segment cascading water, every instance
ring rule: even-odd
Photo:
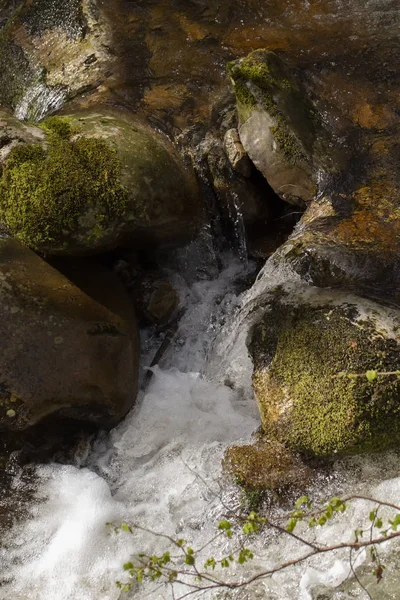
[[[34,84],[28,88],[16,107],[14,112],[16,117],[21,120],[29,120],[33,122],[38,122],[43,119],[46,115],[53,113],[62,107],[66,100],[68,91],[66,87],[61,85],[52,87],[43,82],[39,82]]]
[[[228,203],[228,208],[230,220],[233,225],[236,241],[238,248],[238,254],[240,259],[245,263],[247,262],[248,251],[247,246],[247,239],[246,232],[243,215],[241,210],[240,203],[237,193],[232,191],[230,197],[231,195],[231,203]]]
[[[186,312],[162,368],[155,367],[151,382],[126,420],[107,437],[97,442],[89,457],[84,457],[85,467],[52,464],[36,468],[37,490],[30,510],[31,517],[19,523],[3,537],[0,553],[1,600],[116,600],[122,596],[114,581],[123,578],[122,564],[137,552],[160,553],[166,548],[166,542],[145,532],[115,534],[106,523],[134,522],[152,530],[188,539],[196,549],[213,537],[217,521],[222,518],[227,505],[237,506],[238,492],[221,474],[221,459],[227,445],[248,440],[259,424],[255,404],[249,389],[249,363],[233,359],[232,335],[239,322],[234,316],[239,306],[250,303],[271,276],[278,281],[280,274],[272,265],[265,270],[252,290],[238,298],[232,290],[234,282],[247,274],[246,268],[236,259],[225,257],[225,267],[217,278],[198,281],[186,288],[182,280],[182,297],[186,304]],[[245,599],[308,600],[364,598],[362,591],[354,586],[354,578],[339,588],[349,575],[347,554],[319,558],[228,597]],[[393,453],[379,458],[354,458],[337,464],[332,477],[322,477],[310,492],[311,496],[321,499],[350,491],[369,493],[395,502],[400,493],[400,478],[396,477],[398,455]],[[285,537],[267,534],[254,539],[255,559],[244,567],[236,567],[231,574],[236,580],[299,555],[303,549]],[[362,516],[368,514],[369,506],[361,502],[340,519],[334,521],[323,532],[324,539],[331,544],[351,537]],[[163,600],[172,597],[168,588],[153,586],[131,590],[125,597]],[[390,567],[376,598],[395,599],[396,568]],[[236,391],[220,383],[227,368],[217,359],[223,348],[231,360],[229,378],[236,376]],[[219,335],[218,352],[210,353],[210,342],[221,329],[227,320],[226,335]],[[211,551],[216,554],[227,552],[229,542],[223,537]],[[215,376],[202,377],[206,365]],[[374,586],[372,575],[365,575],[371,590]],[[16,472],[14,486],[18,487],[19,480]],[[182,594],[190,590],[182,587],[178,592]],[[215,592],[203,598],[216,598]]]

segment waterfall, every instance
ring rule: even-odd
[[[52,87],[43,82],[39,82],[34,84],[28,88],[23,97],[17,105],[14,112],[16,117],[21,120],[26,120],[34,122],[38,122],[47,115],[60,109],[67,99],[68,89],[64,86],[60,85]]]

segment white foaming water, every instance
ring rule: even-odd
[[[254,401],[248,391],[249,374],[245,373],[246,363],[238,361],[238,378],[246,378],[241,393],[213,380],[209,382],[199,374],[206,361],[211,339],[228,317],[233,323],[238,300],[232,292],[232,280],[245,274],[243,265],[234,262],[214,281],[197,282],[189,289],[187,310],[177,335],[181,342],[171,348],[168,358],[169,366],[156,368],[149,387],[127,419],[104,440],[98,442],[89,462],[90,468],[55,465],[40,466],[37,471],[39,485],[31,519],[15,527],[2,541],[0,548],[0,580],[6,580],[0,591],[0,600],[116,600],[122,597],[114,581],[124,578],[121,565],[138,552],[162,553],[169,543],[144,531],[115,534],[107,523],[135,522],[146,528],[189,540],[194,549],[200,547],[213,537],[217,521],[224,515],[225,505],[236,506],[235,489],[221,478],[221,460],[226,446],[241,440],[245,442],[259,425]],[[342,584],[349,574],[347,554],[339,554],[334,557],[326,556],[257,584],[231,597],[249,600],[310,600],[363,598],[363,592],[334,588]],[[348,492],[365,492],[396,503],[400,497],[400,480],[397,476],[398,454],[389,454],[372,460],[356,458],[337,464],[335,477],[315,486],[310,493],[320,499]],[[267,534],[254,540],[256,559],[244,567],[234,568],[232,576],[235,581],[300,555],[305,550],[283,536]],[[370,505],[361,503],[318,533],[319,539],[331,544],[351,538],[363,515],[369,513]],[[169,589],[152,586],[130,591],[126,598],[161,600],[172,598]],[[396,571],[388,568],[387,587],[381,586],[373,600],[397,600]],[[223,555],[230,551],[228,539],[222,538],[212,550],[213,555]],[[250,302],[252,293],[248,293],[242,301]],[[215,594],[202,597],[212,600]],[[254,287],[260,292],[260,282]]]

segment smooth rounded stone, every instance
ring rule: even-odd
[[[253,444],[238,446],[232,446],[226,450],[222,465],[224,470],[235,478],[237,483],[247,489],[267,490],[272,491],[280,491],[292,489],[303,490],[309,483],[313,472],[293,453],[278,442],[261,438]]]
[[[177,291],[171,282],[163,276],[163,272],[156,272],[145,273],[138,281],[133,289],[139,314],[141,314],[147,322],[154,324],[164,324],[169,321],[178,307],[180,299]]]
[[[252,330],[249,349],[254,365],[253,386],[260,412],[263,430],[268,437],[286,445],[291,450],[317,457],[325,457],[380,450],[398,446],[400,439],[400,382],[397,372],[400,362],[400,312],[342,292],[286,283],[259,299],[262,316]],[[367,370],[394,374],[388,375],[366,376]]]
[[[2,343],[0,357],[1,384],[0,389],[0,429],[24,430],[51,416],[60,419],[73,419],[93,423],[103,428],[112,428],[123,418],[134,403],[137,387],[139,352],[136,325],[132,318],[128,321],[94,300],[30,250],[15,240],[2,238],[0,242],[0,327]]]
[[[224,148],[229,161],[234,169],[239,173],[245,177],[250,177],[252,172],[252,164],[240,140],[239,134],[237,130],[232,128],[226,131],[224,138]]]
[[[45,254],[73,255],[94,254],[120,246],[147,247],[183,244],[194,237],[205,220],[194,174],[186,168],[172,146],[160,135],[140,124],[130,114],[100,110],[93,112],[81,112],[45,119],[38,130],[46,133],[43,143],[16,148],[6,157],[0,189],[0,219],[19,240]]]

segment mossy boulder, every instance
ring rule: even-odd
[[[339,165],[332,158],[332,151],[329,147],[329,135],[324,129],[316,107],[297,77],[274,52],[261,49],[250,53],[247,57],[228,63],[228,73],[231,78],[236,95],[238,114],[240,122],[239,131],[241,142],[252,161],[265,177],[277,194],[290,203],[302,206],[308,205],[316,195],[318,188],[318,181],[321,177],[320,171],[326,169],[337,171]]]
[[[262,319],[254,328],[249,346],[254,365],[253,385],[260,412],[263,429],[268,436],[303,454],[320,457],[379,450],[397,446],[400,441],[400,381],[397,375],[379,375],[371,381],[366,376],[367,371],[396,372],[400,364],[400,349],[399,338],[400,314],[363,299],[333,291],[324,291],[314,288],[287,285],[270,295],[269,304]]]
[[[0,356],[0,429],[18,431],[30,428],[50,416],[59,419],[71,419],[91,423],[104,428],[112,428],[123,418],[134,403],[137,387],[139,350],[137,329],[134,314],[125,315],[103,298],[96,301],[85,292],[91,278],[90,271],[85,272],[84,285],[78,287],[30,250],[15,240],[0,238],[0,332],[2,342]],[[101,280],[109,295],[119,295],[118,282],[103,275]]]
[[[0,220],[19,240],[32,248],[45,254],[92,254],[122,245],[136,246],[178,244],[190,239],[201,225],[203,216],[195,182],[192,175],[181,162],[174,150],[162,137],[136,123],[128,116],[112,113],[78,113],[61,117],[50,117],[40,124],[46,138],[38,143],[19,145],[11,150],[4,161],[0,189]]]
[[[224,471],[233,476],[236,482],[249,492],[254,491],[268,491],[279,492],[291,490],[303,490],[309,483],[313,472],[293,453],[282,444],[275,441],[270,441],[261,436],[259,440],[254,443],[240,446],[233,446],[227,449],[222,464]]]

